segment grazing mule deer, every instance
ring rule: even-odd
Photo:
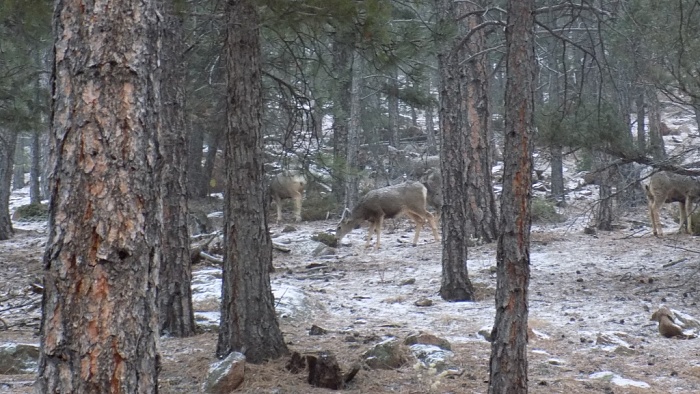
[[[692,225],[690,215],[693,202],[700,197],[700,180],[691,177],[668,172],[658,172],[651,176],[648,184],[644,185],[645,191],[647,197],[654,236],[662,236],[662,230],[659,220],[659,208],[665,203],[678,202],[680,207],[680,224],[679,233],[692,233]]]
[[[373,232],[376,232],[377,238],[375,249],[380,248],[380,236],[384,219],[396,217],[401,214],[405,214],[413,220],[416,226],[413,244],[415,246],[424,223],[427,220],[432,229],[435,240],[440,240],[437,230],[435,219],[426,209],[427,188],[419,182],[406,182],[373,190],[362,197],[350,214],[346,217],[347,208],[336,231],[338,242],[347,234],[355,228],[359,227],[365,220],[370,222],[366,246],[369,248]]]
[[[282,199],[293,199],[294,203],[294,214],[296,223],[301,221],[301,211],[303,194],[307,181],[304,175],[298,171],[288,170],[273,176],[269,185],[269,190],[270,198],[276,203],[277,213],[277,222],[282,221]]]

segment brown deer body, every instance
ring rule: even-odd
[[[644,185],[646,196],[647,196],[648,204],[654,236],[663,236],[659,218],[659,208],[665,203],[678,202],[680,207],[680,225],[679,232],[692,233],[692,225],[690,215],[692,211],[693,202],[700,197],[700,180],[691,177],[668,172],[658,172],[651,176],[648,184]]]
[[[370,222],[366,246],[369,248],[373,232],[376,232],[377,238],[375,249],[380,247],[380,236],[384,218],[393,218],[401,214],[409,216],[414,222],[416,227],[413,242],[415,247],[420,233],[426,219],[431,227],[435,241],[440,240],[437,230],[435,219],[426,209],[427,188],[419,182],[405,182],[399,184],[369,191],[358,203],[348,217],[344,214],[336,232],[336,238],[340,241],[347,234],[355,228],[359,227],[365,220]]]
[[[301,221],[301,211],[303,194],[307,181],[304,175],[298,171],[288,170],[273,176],[270,182],[269,187],[270,198],[275,202],[277,210],[277,222],[282,221],[282,200],[291,198],[294,202],[294,214],[296,223]]]

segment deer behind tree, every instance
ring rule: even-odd
[[[692,233],[692,226],[690,214],[692,211],[692,206],[694,201],[700,198],[700,180],[692,177],[663,171],[656,173],[651,176],[648,184],[644,185],[645,191],[647,197],[650,216],[652,222],[653,232],[655,236],[663,236],[658,210],[665,203],[679,202],[680,211],[680,224],[679,233]]]
[[[301,172],[293,170],[289,170],[275,175],[271,180],[269,186],[269,194],[271,199],[275,202],[277,210],[277,222],[282,221],[282,200],[291,198],[294,202],[294,214],[296,222],[301,222],[301,217],[302,201],[303,195],[307,182],[306,178]]]

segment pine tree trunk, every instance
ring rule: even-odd
[[[160,32],[156,2],[151,0],[111,2],[108,7],[91,8],[93,4],[75,0],[57,0],[55,4],[53,93],[50,146],[53,169],[49,187],[51,193],[48,243],[46,249],[40,360],[36,389],[43,393],[157,393],[158,361],[158,312],[156,294],[159,264],[158,241],[159,217],[156,170],[158,117],[160,104],[158,65]]]
[[[204,176],[202,161],[204,140],[204,133],[200,130],[192,130],[188,138],[188,146],[187,181],[188,195],[192,198],[200,198],[205,197],[207,192],[209,179]]]
[[[24,152],[25,145],[24,138],[18,139],[15,148],[14,162],[13,169],[12,186],[12,190],[17,190],[21,189],[25,187],[25,181],[24,176],[25,170],[26,158]]]
[[[190,336],[196,334],[191,292],[191,272],[186,184],[187,154],[184,82],[186,71],[182,54],[183,42],[183,24],[182,15],[176,15],[173,5],[173,0],[163,0],[164,18],[164,32],[162,64],[163,68],[163,86],[162,90],[163,106],[163,115],[159,138],[159,151],[161,158],[160,180],[162,208],[161,247],[162,253],[158,294],[161,333],[177,337]]]
[[[348,123],[347,136],[346,166],[345,173],[345,206],[352,211],[359,198],[359,178],[358,155],[360,144],[360,87],[362,74],[362,70],[359,53],[355,50],[353,57],[351,77],[350,104],[350,115]]]
[[[398,66],[391,66],[391,71],[387,83],[387,91],[388,116],[390,140],[390,145],[400,150],[399,121],[399,102],[398,95],[399,91],[398,78]]]
[[[347,34],[335,33],[333,42],[332,67],[335,80],[333,84],[333,103],[332,107],[333,121],[332,129],[333,133],[332,139],[333,151],[333,192],[338,202],[345,202],[345,174],[348,137],[348,127],[350,112],[350,105],[352,46]]]
[[[206,154],[202,171],[202,178],[208,181],[205,188],[207,191],[207,195],[211,194],[213,185],[218,189],[225,187],[225,185],[216,185],[212,184],[212,181],[217,181],[217,176],[215,176],[214,172],[216,165],[217,155],[224,132],[224,130],[219,129],[215,130],[212,130],[209,136],[210,139],[208,145],[208,149]]]
[[[649,137],[651,154],[655,161],[664,161],[667,157],[665,150],[665,146],[662,134],[661,127],[660,105],[655,89],[648,89],[647,94],[649,105]]]
[[[41,157],[40,134],[37,130],[32,134],[31,151],[30,182],[30,204],[39,204],[41,200],[40,175],[41,171]]]
[[[528,291],[530,274],[530,236],[531,216],[530,212],[532,177],[532,156],[534,141],[534,89],[535,73],[534,38],[534,0],[508,0],[507,9],[506,42],[506,64],[507,76],[505,102],[505,138],[503,186],[497,255],[496,315],[492,335],[489,393],[526,393],[528,389],[527,366]]]
[[[13,172],[14,156],[17,140],[17,133],[14,131],[0,128],[0,240],[6,240],[12,237],[14,233],[11,220],[9,208],[9,201],[11,193],[11,187]]]
[[[443,235],[442,256],[442,279],[440,294],[443,299],[450,301],[468,301],[474,299],[474,288],[468,277],[467,263],[468,251],[467,244],[470,232],[467,226],[467,204],[464,198],[466,191],[466,127],[462,116],[461,98],[461,87],[459,57],[453,47],[457,43],[453,37],[436,37],[436,42],[444,43],[438,55],[438,69],[440,81],[439,89],[440,95],[441,164],[443,203],[442,214],[442,231]],[[436,0],[439,31],[444,31],[456,26],[457,11],[452,0]]]
[[[472,33],[466,45],[464,57],[472,59],[461,66],[465,89],[462,98],[465,108],[462,116],[466,116],[467,133],[465,146],[467,155],[466,188],[467,207],[466,212],[468,227],[471,231],[470,235],[485,242],[491,242],[496,240],[497,219],[495,198],[492,185],[490,150],[488,139],[490,126],[487,60],[486,56],[472,57],[486,49],[486,41],[484,29],[478,27],[484,21],[479,12],[480,6],[472,2],[462,2],[457,5],[458,15],[473,13],[470,17],[461,21],[463,34]]]
[[[432,104],[429,104],[425,110],[426,127],[427,145],[427,150],[428,154],[433,155],[438,154],[438,140],[436,137],[436,131],[434,125],[434,108]],[[431,85],[429,77],[427,89],[429,93],[431,90]]]
[[[646,132],[645,123],[646,119],[645,108],[645,90],[643,86],[639,85],[636,90],[637,90],[636,98],[635,102],[637,113],[637,144],[639,152],[645,152],[647,147],[646,138]]]
[[[228,127],[225,150],[227,182],[224,203],[224,237],[225,241],[223,272],[221,318],[216,354],[220,357],[224,357],[234,350],[245,354],[247,361],[257,363],[276,358],[288,352],[276,319],[269,271],[272,264],[272,245],[267,224],[263,170],[261,59],[259,35],[259,21],[255,3],[250,0],[230,0],[227,4],[227,37],[225,45],[228,80]]]

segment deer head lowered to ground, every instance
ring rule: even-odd
[[[369,247],[373,232],[376,232],[377,238],[375,249],[380,248],[380,235],[384,218],[392,218],[402,214],[409,216],[414,222],[416,227],[413,242],[415,247],[420,233],[426,219],[431,227],[435,241],[440,240],[437,230],[435,219],[426,209],[427,188],[419,182],[405,182],[399,184],[370,191],[360,200],[351,212],[346,209],[336,231],[338,242],[347,234],[355,228],[359,227],[365,220],[370,222],[366,246]]]
[[[277,222],[282,221],[282,200],[287,199],[293,199],[294,203],[294,211],[295,221],[301,222],[301,213],[303,193],[307,182],[306,178],[301,172],[293,170],[287,170],[272,177],[269,184],[269,194],[271,199],[275,202],[277,210]]]
[[[690,215],[693,202],[700,197],[700,180],[695,178],[664,171],[653,174],[648,183],[644,185],[645,191],[647,198],[654,236],[662,236],[662,230],[659,220],[659,208],[665,203],[679,202],[680,208],[680,225],[679,232],[692,233],[692,225]]]

